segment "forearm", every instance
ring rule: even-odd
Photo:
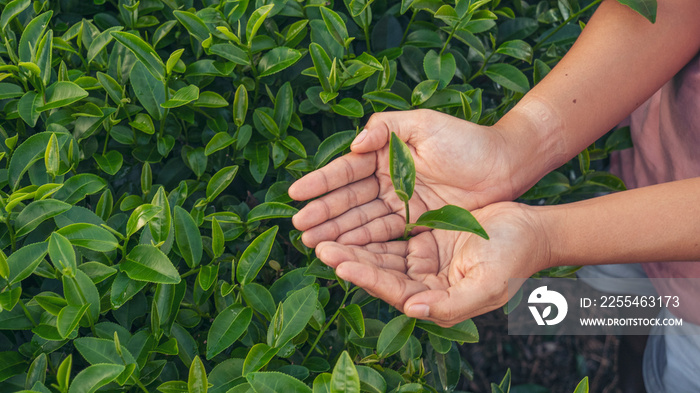
[[[543,207],[533,207],[533,211],[539,221],[550,251],[550,266],[672,261],[700,260],[700,210],[697,197],[700,193],[700,177],[625,191],[571,204]]]
[[[602,3],[572,48],[548,76],[531,90],[496,126],[506,131],[514,148],[514,163],[524,178],[519,180],[523,192],[542,176],[567,161],[620,122],[678,72],[700,50],[700,0],[658,0],[657,23],[652,24],[634,11],[614,0],[607,0]]]

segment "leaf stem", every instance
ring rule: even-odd
[[[34,327],[37,327],[38,326],[31,314],[24,303],[21,298],[18,301],[23,310],[25,315],[30,321]]]
[[[319,332],[316,338],[311,347],[304,358],[301,364],[302,366],[306,362],[327,330],[339,315],[341,310],[344,306],[344,305],[350,294],[359,287],[356,287],[347,291],[346,291],[344,296],[338,308],[334,314]]]
[[[409,32],[411,26],[416,16],[417,12],[413,11],[412,10],[412,15],[403,34],[400,46],[402,46],[404,43],[406,39]]]
[[[403,238],[404,240],[408,240],[408,236],[411,229],[410,224],[410,215],[409,202],[405,200],[406,223],[406,226],[405,226]]]

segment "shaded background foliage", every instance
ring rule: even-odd
[[[177,392],[360,391],[381,392],[454,391],[472,371],[467,359],[459,357],[458,344],[478,341],[478,332],[470,320],[448,329],[406,317],[337,278],[300,241],[288,218],[298,209],[285,192],[293,180],[342,154],[372,112],[426,107],[482,124],[492,124],[558,61],[578,35],[597,1],[406,0],[402,1],[182,0],[0,1],[0,203],[0,389],[65,392],[112,390]],[[604,190],[623,190],[622,182],[590,163],[629,143],[623,130],[582,153],[577,160],[548,176],[523,197],[536,203],[576,200]],[[542,274],[567,277],[574,269],[560,268]],[[510,373],[493,390],[508,392]]]

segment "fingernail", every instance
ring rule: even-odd
[[[427,317],[429,316],[430,308],[428,305],[422,304],[417,304],[410,306],[407,310],[409,314],[414,315],[418,317]]]
[[[363,131],[358,134],[352,144],[353,145],[357,145],[361,143],[366,137],[368,132],[365,128]]]

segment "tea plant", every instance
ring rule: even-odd
[[[411,230],[416,227],[421,226],[436,229],[462,231],[474,233],[488,240],[488,235],[471,213],[465,209],[454,205],[447,205],[439,209],[427,211],[420,216],[415,223],[410,223],[410,214],[409,203],[414,191],[416,179],[415,166],[409,147],[392,131],[390,141],[389,155],[390,163],[390,175],[396,194],[405,206],[406,223],[403,238],[407,239]]]
[[[492,124],[560,59],[599,0],[580,4],[575,0],[534,3],[492,0],[319,1],[177,0],[0,0],[0,390],[46,392],[141,391],[180,392],[366,391],[375,392],[457,391],[472,374],[468,359],[461,359],[457,345],[479,341],[475,325],[469,320],[448,329],[406,317],[335,276],[302,242],[288,219],[297,211],[286,191],[292,181],[346,151],[358,127],[372,113],[392,109],[430,108],[482,124]],[[623,137],[603,149],[592,148],[581,155],[581,171],[569,165],[564,176],[550,175],[527,196],[547,200],[577,198],[592,187],[621,188],[611,175],[589,169],[591,160],[625,143]],[[644,13],[650,0],[624,0]],[[508,393],[511,376],[507,376],[496,388]]]

